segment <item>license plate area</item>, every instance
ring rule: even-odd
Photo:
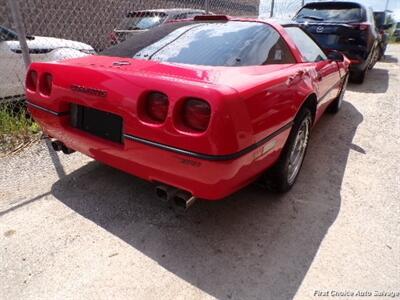
[[[113,142],[123,144],[122,135],[123,121],[122,117],[112,113],[95,109],[80,105],[76,104],[71,104],[71,126],[78,129],[96,136]]]

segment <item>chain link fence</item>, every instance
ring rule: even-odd
[[[301,6],[303,1],[299,0],[79,0],[0,0],[0,102],[20,100],[24,98],[25,65],[35,61],[47,61],[78,57],[98,52],[125,39],[136,32],[140,32],[169,21],[192,18],[197,15],[209,13],[237,16],[266,17],[274,16],[283,17],[291,17]],[[26,38],[19,39],[18,32],[23,32]],[[27,41],[25,51],[23,42]]]

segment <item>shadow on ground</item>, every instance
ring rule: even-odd
[[[347,90],[354,92],[371,93],[378,94],[382,93],[386,93],[389,87],[389,70],[375,67],[367,72],[365,80],[363,84],[349,84]]]
[[[398,58],[392,55],[388,55],[386,54],[382,60],[379,62],[388,63],[396,63],[398,62]]]
[[[54,196],[75,211],[118,237],[184,280],[218,299],[292,299],[308,271],[324,237],[337,216],[341,205],[341,187],[350,149],[363,153],[363,149],[351,143],[357,127],[363,120],[362,116],[349,102],[344,102],[343,110],[336,116],[324,116],[315,129],[308,154],[298,182],[291,192],[282,196],[273,195],[254,185],[246,188],[221,202],[197,202],[186,217],[177,217],[163,204],[156,199],[153,185],[95,162],[90,163],[55,183],[52,189]]]

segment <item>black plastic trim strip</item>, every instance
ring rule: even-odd
[[[69,111],[61,112],[57,112],[43,107],[32,103],[27,101],[27,105],[39,110],[49,113],[55,116],[65,116],[70,114],[70,112]]]
[[[266,143],[275,137],[288,129],[292,126],[293,122],[290,122],[265,138],[254,144],[238,152],[232,154],[224,155],[214,155],[204,154],[187,150],[182,149],[159,143],[155,142],[142,138],[128,134],[123,134],[124,138],[137,142],[158,148],[164,150],[171,152],[196,158],[204,160],[215,161],[226,161],[236,159],[252,151]]]

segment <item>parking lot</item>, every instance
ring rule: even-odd
[[[309,151],[298,181],[293,190],[284,195],[275,195],[254,184],[221,202],[197,202],[184,217],[178,217],[155,197],[153,185],[94,161],[77,153],[67,156],[50,152],[44,140],[14,155],[0,159],[0,294],[2,299],[85,299],[89,298],[182,299],[314,299],[326,292],[336,299],[366,299],[361,296],[334,297],[335,293],[367,292],[376,300],[390,297],[374,296],[376,292],[398,292],[400,288],[400,256],[399,219],[400,180],[399,173],[400,151],[400,89],[400,45],[390,45],[385,60],[379,62],[369,74],[364,85],[349,85],[342,111],[336,116],[326,115],[314,130]]]

